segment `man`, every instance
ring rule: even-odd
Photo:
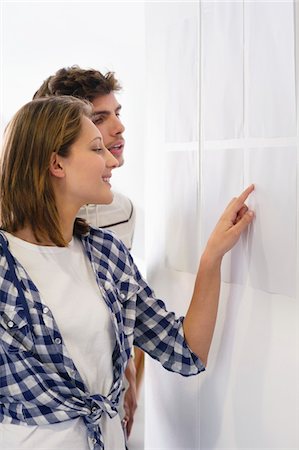
[[[111,71],[104,75],[100,72],[95,70],[84,70],[77,66],[59,69],[55,74],[47,78],[35,94],[34,98],[56,95],[70,95],[88,100],[92,103],[94,108],[93,121],[100,131],[105,145],[118,161],[121,167],[124,162],[123,154],[125,142],[123,137],[124,127],[120,119],[121,106],[114,95],[122,88]],[[78,215],[94,226],[110,229],[115,232],[130,250],[132,244],[135,221],[135,212],[131,201],[123,195],[114,191],[114,198],[112,203],[108,205],[87,205],[80,210]],[[125,374],[129,384],[124,397],[124,408],[125,412],[124,423],[128,437],[132,427],[134,415],[137,405],[137,398],[136,375],[139,384],[142,378],[143,368],[143,352],[135,348],[135,365],[132,359],[128,364]]]

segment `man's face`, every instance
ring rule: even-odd
[[[120,119],[120,114],[121,106],[116,99],[114,93],[113,92],[102,96],[97,96],[92,102],[94,109],[93,121],[101,133],[103,138],[104,144],[118,161],[120,167],[124,162],[123,153],[125,142],[122,135],[125,129]]]

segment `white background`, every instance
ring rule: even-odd
[[[1,116],[4,124],[18,107],[30,99],[41,82],[60,67],[73,64],[115,71],[124,87],[121,97],[127,142],[125,166],[115,173],[115,186],[131,197],[137,206],[137,232],[133,251],[139,259],[145,257],[148,278],[170,308],[183,315],[187,308],[194,280],[194,265],[210,229],[225,203],[247,183],[258,177],[257,190],[251,203],[260,214],[248,236],[224,263],[222,291],[217,326],[206,373],[192,379],[184,379],[165,371],[154,361],[146,360],[145,397],[145,445],[147,450],[200,449],[210,450],[265,449],[294,450],[299,448],[299,339],[297,206],[298,182],[285,176],[286,167],[297,174],[298,164],[294,156],[297,146],[295,103],[295,51],[298,65],[298,47],[294,47],[294,3],[288,0],[280,2],[122,2],[62,2],[58,3],[2,2]],[[262,233],[279,237],[265,247],[263,260],[253,241],[262,243]],[[273,198],[275,190],[286,192],[285,203],[281,197],[276,211],[270,204],[261,209],[262,203]],[[281,164],[282,191],[270,175],[269,167]],[[266,277],[253,271],[258,267],[273,274],[277,270],[274,289],[269,287]],[[194,235],[182,236],[181,227],[188,223],[190,206],[192,211]],[[286,277],[280,278],[279,264],[283,264],[288,273],[287,292]],[[282,248],[290,249],[280,259],[275,251]],[[175,160],[178,153],[183,175],[178,181],[180,165]],[[287,151],[286,166],[280,151]],[[171,241],[179,249],[177,254],[171,247]],[[170,212],[179,218],[170,222]],[[200,47],[194,40],[200,36]],[[187,205],[179,206],[188,197]],[[177,194],[172,201],[171,191]]]

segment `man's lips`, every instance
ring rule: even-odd
[[[118,141],[109,146],[108,149],[113,155],[117,155],[118,156],[122,154],[124,149],[125,141],[123,140],[119,140],[121,141]]]

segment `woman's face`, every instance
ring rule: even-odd
[[[86,204],[110,204],[114,196],[111,191],[110,179],[112,175],[112,169],[118,166],[118,162],[106,148],[103,143],[102,137],[100,132],[90,119],[84,116],[82,118],[82,126],[80,134],[78,138],[71,147],[69,156],[60,160],[64,171],[64,196],[66,196],[65,201],[80,207]]]

